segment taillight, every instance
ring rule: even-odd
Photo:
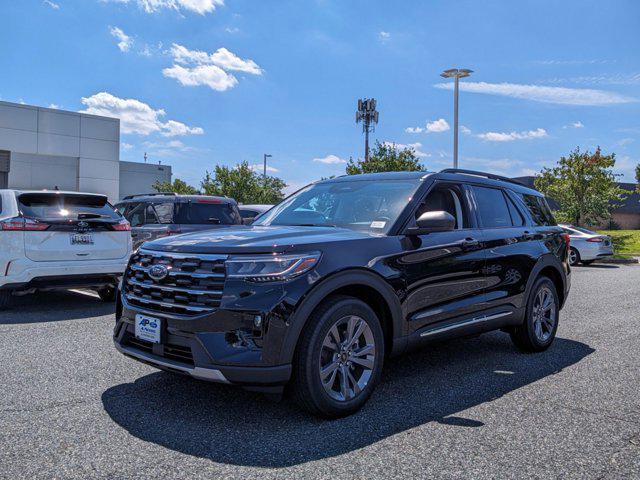
[[[50,225],[46,223],[36,221],[32,219],[19,217],[14,217],[0,222],[0,230],[5,231],[42,231],[48,229]]]
[[[570,235],[566,233],[563,233],[562,235],[564,239],[567,246],[568,248],[570,245]]]
[[[604,242],[604,238],[600,237],[591,237],[586,240],[587,242],[596,243],[600,243]]]
[[[117,223],[112,225],[112,229],[116,231],[130,231],[131,229],[130,223],[127,220],[123,219]]]

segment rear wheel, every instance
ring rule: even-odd
[[[580,255],[577,249],[573,248],[570,248],[569,257],[569,262],[571,266],[576,266],[580,261]]]
[[[537,279],[531,291],[527,306],[526,317],[523,323],[512,330],[510,334],[515,345],[520,349],[526,352],[539,352],[547,349],[555,339],[559,318],[559,306],[558,295],[554,284],[548,277],[542,276]]]
[[[116,291],[115,287],[111,286],[106,286],[108,287],[103,287],[97,290],[97,292],[99,296],[102,301],[107,303],[110,302],[114,302],[116,297]]]
[[[0,290],[0,310],[2,310],[9,307],[11,302],[11,291],[7,290]]]
[[[327,418],[337,418],[353,414],[365,404],[380,379],[384,356],[384,338],[381,324],[373,310],[365,303],[352,297],[336,296],[328,300],[314,312],[301,336],[294,362],[294,372],[291,386],[296,400],[304,408],[313,414]]]

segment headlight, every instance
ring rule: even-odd
[[[310,270],[316,265],[320,258],[320,252],[312,252],[314,253],[288,254],[279,255],[275,254],[250,256],[250,255],[231,256],[226,262],[227,278],[241,278],[248,281],[257,282],[285,281],[300,275]]]

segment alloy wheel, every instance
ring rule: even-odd
[[[569,253],[569,262],[572,266],[577,264],[577,252],[573,249],[571,249]]]
[[[535,334],[538,340],[543,343],[547,341],[552,336],[557,320],[557,313],[555,297],[549,287],[544,286],[537,291],[533,306],[533,325]]]
[[[321,382],[327,394],[335,400],[344,402],[352,400],[360,394],[366,387],[372,375],[376,356],[376,347],[373,332],[365,320],[357,315],[348,315],[337,320],[329,330],[324,339],[320,353],[319,372]]]

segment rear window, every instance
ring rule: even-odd
[[[220,224],[229,225],[242,223],[240,213],[235,205],[228,203],[211,203],[194,201],[196,202],[182,203],[176,204],[176,218],[175,223],[182,224]]]
[[[110,205],[105,197],[89,195],[58,194],[56,193],[26,193],[18,196],[19,209],[24,217],[41,220],[88,219],[94,218],[113,219],[115,220],[120,218],[120,214]]]
[[[517,193],[529,211],[535,224],[541,226],[557,225],[545,198],[540,196]]]

